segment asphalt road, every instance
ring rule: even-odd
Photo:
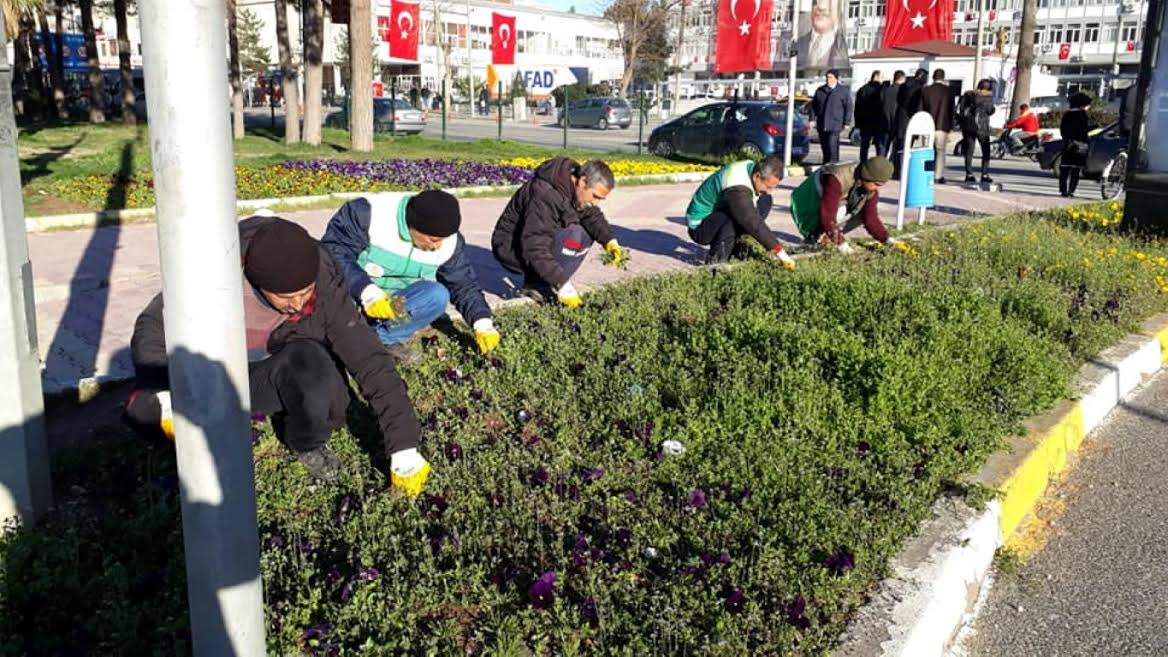
[[[1073,656],[1161,657],[1168,654],[1168,545],[1164,539],[1168,513],[1168,375],[1161,373],[1113,415],[1087,444],[1079,461],[1055,490],[1052,508],[1066,507],[1062,514],[1049,519],[1049,542],[1015,574],[999,575],[965,643],[953,653],[962,657]]]
[[[1050,172],[1040,170],[1037,164],[1027,160],[1008,157],[990,162],[990,175],[1006,191],[1056,196],[1058,192],[1057,181]],[[609,152],[636,153],[638,128],[636,122],[627,130],[615,128],[604,131],[585,128],[571,128],[568,132],[570,147]],[[535,116],[535,122],[503,122],[503,139],[552,148],[560,148],[563,143],[563,131],[546,116]],[[447,139],[466,141],[497,138],[498,123],[490,118],[452,118],[447,125]],[[963,159],[951,155],[954,143],[949,142],[946,177],[950,185],[958,185],[964,176]],[[248,126],[264,127],[270,125],[270,114],[268,108],[250,108],[245,111],[245,120]],[[1085,200],[1096,200],[1101,198],[1099,183],[1082,180],[1076,197]],[[441,124],[433,114],[423,134],[436,138],[441,138]],[[858,147],[844,144],[841,148],[841,158],[845,160],[858,160]],[[819,164],[821,160],[818,144],[812,143],[809,164]],[[645,125],[644,134],[646,142],[652,128],[661,122],[654,117]],[[276,108],[277,125],[283,118],[282,109]],[[325,117],[337,108],[331,108],[322,112]],[[979,159],[974,160],[975,171],[979,165]]]

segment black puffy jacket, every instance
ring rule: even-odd
[[[958,112],[960,128],[964,134],[975,134],[979,136],[988,136],[990,133],[989,118],[995,111],[991,92],[970,90],[964,93],[960,98]]]

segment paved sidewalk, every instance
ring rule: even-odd
[[[1168,374],[1162,371],[1132,398],[1116,409],[1084,446],[1082,456],[1056,488],[1047,493],[1038,517],[1045,521],[1046,545],[1016,573],[998,576],[979,615],[952,657],[1033,657],[1089,656],[1161,657],[1168,654],[1168,635],[1163,628],[1168,615],[1168,546],[1162,537],[1168,518],[1168,470],[1163,457],[1168,441]]]
[[[46,393],[74,389],[82,378],[121,379],[131,375],[128,347],[136,315],[161,288],[155,225],[144,224],[28,235],[34,274],[38,337],[44,366],[43,383]],[[617,188],[603,206],[620,242],[634,252],[629,272],[601,266],[596,255],[589,257],[575,280],[583,290],[627,277],[683,268],[702,261],[706,249],[692,244],[685,233],[684,210],[697,183]],[[949,223],[973,216],[1064,205],[1052,183],[1037,191],[989,194],[949,185],[936,188],[937,208],[929,213],[929,223]],[[508,296],[511,288],[521,283],[495,263],[489,247],[493,225],[508,200],[504,198],[463,199],[463,229],[474,265],[490,300]],[[767,222],[785,244],[798,243],[798,234],[790,217],[788,204],[791,188],[802,180],[793,178],[775,193],[776,206]],[[320,236],[333,210],[289,212],[284,216],[301,223],[315,236]],[[887,223],[894,223],[898,186],[894,181],[882,189],[881,212]]]

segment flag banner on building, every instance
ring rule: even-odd
[[[938,40],[951,41],[954,6],[953,0],[890,0],[887,4],[883,47],[890,48],[930,40]]]
[[[502,65],[514,64],[516,47],[515,17],[492,12],[492,31],[491,35],[492,53],[492,63]]]
[[[808,72],[821,72],[831,69],[850,69],[850,60],[846,38],[846,0],[800,0],[796,45],[797,66],[800,70]]]
[[[419,4],[402,2],[393,0],[389,16],[377,16],[378,30],[381,40],[389,43],[389,57],[394,58],[412,60],[418,60],[418,52],[420,21]]]
[[[718,0],[714,71],[721,73],[727,73],[772,69],[771,48],[771,20],[773,0]]]

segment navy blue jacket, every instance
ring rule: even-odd
[[[813,98],[812,105],[817,124],[816,129],[821,132],[840,132],[850,120],[852,113],[852,101],[850,89],[839,83],[833,90],[825,84],[817,89]]]
[[[370,245],[369,232],[371,210],[369,202],[361,197],[346,203],[334,214],[320,243],[340,264],[345,281],[352,298],[359,301],[361,292],[373,282],[358,263],[358,256]],[[449,260],[437,269],[436,279],[449,290],[452,303],[468,324],[492,316],[473,268],[465,252],[465,241],[459,233],[455,251]],[[392,217],[385,220],[396,220]]]

